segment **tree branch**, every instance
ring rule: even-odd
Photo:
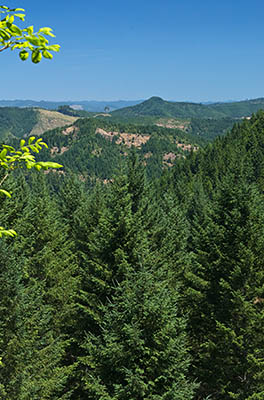
[[[2,179],[0,182],[0,186],[2,186],[3,182],[7,179],[8,175],[8,172]]]
[[[10,46],[7,45],[5,46],[1,48],[0,47],[0,52],[1,52],[8,48]]]

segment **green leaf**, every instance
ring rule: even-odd
[[[33,144],[31,143],[35,140],[35,136],[31,136],[28,141],[29,146],[31,144]]]
[[[13,24],[10,28],[10,29],[13,33],[13,34],[21,36],[22,35],[22,31],[17,26]]]
[[[0,237],[4,236],[2,235],[14,237],[16,234],[17,233],[13,230],[12,229],[8,230],[7,230],[2,227],[0,227]]]
[[[9,40],[11,37],[12,36],[5,31],[7,30],[0,29],[0,37],[1,37],[5,40]]]
[[[38,35],[39,38],[43,46],[46,46],[44,45],[48,44],[48,40],[42,35]]]
[[[39,33],[42,33],[49,36],[54,37],[56,36],[52,33],[52,29],[48,27],[44,27],[39,29]]]
[[[38,147],[35,146],[35,144],[31,144],[33,145],[30,145],[30,149],[34,152],[39,153]]]
[[[35,166],[35,163],[30,161],[26,161],[26,168],[29,169],[30,169]]]
[[[48,59],[52,59],[53,57],[53,56],[49,51],[45,50],[43,50],[42,53],[44,57]]]
[[[42,57],[42,55],[39,49],[35,49],[34,51],[33,49],[31,60],[32,58],[32,62],[35,63],[35,64],[40,62]]]
[[[60,49],[60,45],[55,44],[53,45],[47,46],[47,49],[53,51],[58,52]]]
[[[10,17],[9,15],[8,22],[11,24],[13,24],[14,20],[14,16],[12,14]]]
[[[19,56],[22,61],[28,60],[27,59],[29,56],[29,52],[25,50],[21,50],[23,51],[20,51]]]
[[[4,162],[0,162],[0,164],[3,168],[7,170],[8,168],[9,170],[9,168],[8,164]]]
[[[28,36],[27,39],[32,45],[36,46],[40,46],[41,44],[41,40],[38,38],[34,36]]]
[[[7,145],[2,145],[3,148],[8,150],[9,151],[14,152],[15,151],[14,147]]]
[[[26,162],[30,161],[35,162],[35,158],[34,155],[33,155],[30,153],[24,153],[22,157],[21,158],[20,156],[21,160],[27,161]]]
[[[23,47],[22,44],[16,44],[12,46],[11,49],[12,50],[16,49],[14,48],[19,48]]]
[[[62,168],[63,166],[63,165],[53,162],[39,162],[35,165],[38,165],[42,167],[43,168]]]
[[[33,25],[28,27],[27,26],[26,31],[27,31],[29,35],[33,35],[34,28]]]
[[[13,15],[17,17],[21,20],[24,21],[25,19],[25,14],[17,13]]]
[[[14,237],[16,234],[17,233],[13,230],[3,230],[2,233],[7,236]]]
[[[23,42],[21,47],[27,48],[33,51],[34,49],[34,47],[27,41],[24,42],[24,44]]]
[[[40,144],[48,149],[48,145],[44,142],[40,142]]]
[[[11,198],[11,194],[7,191],[3,189],[0,189],[0,193],[2,193],[8,197]]]
[[[0,154],[0,158],[1,160],[5,160],[5,158],[7,154],[8,150],[7,149],[3,149]]]

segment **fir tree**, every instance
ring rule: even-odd
[[[167,273],[164,277],[162,271],[154,273],[152,268],[142,266],[136,270],[129,270],[126,275],[126,279],[117,286],[111,301],[103,307],[102,334],[98,336],[88,333],[86,345],[89,349],[89,356],[85,360],[87,371],[85,379],[86,398],[96,400],[126,400],[136,399],[163,400],[167,399],[188,400],[192,398],[195,385],[187,380],[186,376],[189,365],[189,357],[187,353],[187,349],[184,319],[178,315],[177,304],[178,292],[170,290],[166,281]]]
[[[264,294],[264,280],[262,264],[264,247],[263,234],[263,202],[255,188],[251,187],[236,179],[229,176],[223,184],[217,195],[214,207],[207,219],[207,226],[203,226],[194,240],[196,247],[192,250],[195,252],[193,262],[185,273],[185,284],[186,308],[190,316],[188,326],[194,359],[192,370],[194,376],[202,383],[196,399],[206,395],[210,395],[219,400],[239,399],[257,399],[263,397],[264,383],[262,370],[263,344],[263,336],[260,332],[260,326],[263,319],[263,310],[261,300]]]
[[[138,210],[133,213],[132,209],[133,203],[131,194],[129,190],[129,181],[126,175],[115,176],[112,183],[107,187],[105,196],[99,196],[100,202],[97,195],[91,197],[85,206],[81,206],[77,214],[81,227],[78,245],[78,250],[81,272],[81,288],[79,298],[79,307],[80,311],[78,328],[76,334],[78,344],[76,351],[79,361],[76,381],[79,385],[75,392],[76,397],[86,396],[83,374],[85,369],[86,361],[90,356],[90,348],[87,342],[86,334],[102,335],[102,325],[104,318],[103,308],[114,295],[116,285],[121,284],[130,269],[137,269],[139,265],[139,255],[144,258],[144,250],[146,246],[146,237],[139,217],[140,203],[137,203]]]
[[[16,302],[13,313],[13,320],[12,335],[6,344],[3,360],[3,372],[5,376],[7,399],[69,399],[70,391],[66,385],[74,366],[69,361],[67,353],[70,341],[69,328],[74,321],[74,298],[76,294],[76,266],[70,243],[66,240],[66,234],[59,216],[56,205],[50,197],[43,181],[41,186],[38,178],[37,184],[33,179],[31,190],[31,194],[21,215],[16,222],[16,229],[19,234],[17,239],[10,244],[11,255],[9,268],[15,268],[20,272],[16,286]]]

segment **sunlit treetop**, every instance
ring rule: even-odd
[[[25,20],[25,10],[21,8],[10,9],[6,6],[0,6],[0,52],[9,49],[13,50],[18,49],[20,59],[24,61],[28,59],[28,58],[31,53],[31,59],[33,63],[39,63],[43,57],[48,59],[52,59],[54,55],[50,52],[58,52],[61,47],[57,44],[50,45],[47,37],[55,37],[51,28],[47,27],[43,27],[35,32],[33,25],[22,29],[16,25],[16,23]]]

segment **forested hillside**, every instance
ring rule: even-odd
[[[202,138],[187,133],[179,129],[169,129],[152,125],[142,125],[127,124],[118,122],[114,123],[111,119],[105,118],[101,119],[93,118],[80,119],[70,127],[57,129],[47,132],[43,136],[49,147],[49,151],[46,151],[44,155],[46,159],[53,160],[64,165],[66,169],[79,174],[80,179],[87,181],[103,180],[109,180],[118,168],[124,165],[131,151],[135,151],[146,166],[147,175],[149,178],[160,177],[165,169],[173,166],[179,158],[185,158],[188,153],[192,151],[197,151],[199,147],[206,145]]]
[[[64,115],[58,112],[32,108],[1,107],[0,108],[0,141],[17,137],[20,138],[24,136],[28,136],[31,134],[41,134],[47,130],[62,126],[68,125],[72,123],[76,120],[76,117]]]
[[[173,102],[165,101],[158,97],[153,97],[135,106],[124,108],[111,113],[111,119],[128,123],[139,124],[155,124],[159,126],[163,126],[169,128],[177,128],[189,133],[199,136],[208,141],[212,140],[217,136],[221,136],[231,129],[235,122],[244,118],[249,118],[252,113],[264,108],[264,99],[258,99],[238,102],[224,103],[215,103],[207,105],[198,103],[178,102]]]
[[[28,134],[33,128],[37,124],[38,120],[36,112],[32,109],[7,108],[0,108],[0,136],[1,140],[5,140],[8,136],[12,136],[23,137],[23,135]]]
[[[2,196],[0,212],[3,223],[17,231],[18,237],[1,239],[1,266],[0,270],[1,308],[0,351],[1,355],[0,390],[2,399],[103,400],[165,399],[182,400],[262,400],[264,396],[263,354],[264,282],[263,258],[264,254],[264,174],[264,112],[259,113],[236,125],[229,134],[196,151],[183,154],[171,168],[164,169],[160,179],[146,178],[147,165],[136,147],[116,143],[120,138],[122,127],[94,119],[79,120],[70,128],[48,132],[45,136],[56,159],[69,164],[64,173],[34,174],[22,170],[5,181],[5,188],[13,193],[12,200]],[[103,163],[107,153],[109,157],[104,168],[115,174],[106,182],[99,178],[93,185],[85,185],[80,176],[98,161],[98,170]],[[161,142],[171,130],[158,127],[152,134]],[[118,171],[111,171],[111,163],[119,162],[119,157],[123,160]],[[142,127],[135,133],[142,136],[149,134],[147,127]],[[110,140],[103,136],[102,131],[114,137]],[[125,147],[130,150],[126,156],[122,155]],[[104,154],[101,160],[97,154]],[[109,134],[118,131],[119,135]]]
[[[149,116],[168,117],[187,118],[196,117],[203,118],[220,118],[225,117],[225,113],[220,110],[215,110],[209,106],[197,103],[179,102],[174,102],[166,101],[159,97],[151,97],[151,98],[139,104],[134,106],[128,107],[118,110],[112,112],[112,115],[126,118],[138,116]]]
[[[184,102],[178,102],[166,101],[159,97],[151,97],[151,98],[137,105],[117,110],[112,112],[112,115],[124,118],[142,117],[143,116],[179,118],[210,118],[214,119],[225,118],[238,118],[249,117],[252,113],[264,108],[264,98],[236,102],[220,103],[207,104]]]

